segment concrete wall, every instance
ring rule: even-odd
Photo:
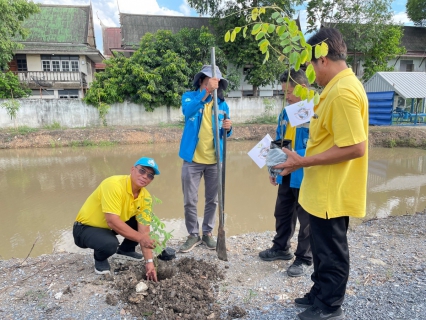
[[[81,99],[56,99],[52,100],[38,99],[18,99],[21,105],[16,118],[16,126],[26,126],[34,128],[42,128],[57,123],[65,128],[98,126],[102,124],[99,118],[97,109],[90,105],[85,104]],[[178,122],[184,119],[180,109],[164,107],[157,108],[154,112],[146,112],[143,106],[125,102],[127,103],[113,104],[107,116],[107,123],[111,126],[133,126],[156,125],[163,123],[167,123]],[[231,118],[235,123],[244,122],[258,116],[262,116],[266,112],[271,115],[278,115],[282,107],[282,99],[278,98],[272,97],[266,99],[262,98],[242,97],[244,98],[228,98],[227,102],[230,108]],[[5,108],[0,108],[0,128],[10,128],[14,127],[14,121],[10,119]],[[0,105],[6,100],[0,100]]]

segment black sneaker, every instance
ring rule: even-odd
[[[142,261],[143,259],[143,255],[134,251],[130,252],[124,251],[120,251],[122,250],[118,249],[116,254],[113,255],[112,258],[117,259],[127,260],[134,261]]]
[[[304,275],[308,273],[312,270],[313,266],[312,264],[310,265],[309,265],[302,261],[296,258],[296,259],[292,265],[288,268],[287,272],[289,276],[294,277],[299,277]]]
[[[262,260],[266,261],[283,260],[290,260],[294,257],[293,253],[289,250],[284,251],[282,250],[275,250],[271,248],[263,251],[259,252],[259,256]]]
[[[314,302],[310,295],[310,293],[306,293],[303,298],[297,298],[293,301],[295,301],[295,306],[297,307],[304,308],[308,308],[312,307]]]
[[[342,308],[339,307],[336,311],[332,312],[328,312],[324,311],[318,307],[316,306],[311,306],[311,307],[307,309],[303,312],[299,314],[298,315],[299,319],[304,320],[325,320],[323,319],[330,320],[343,320],[345,317],[344,313]]]
[[[110,274],[110,265],[107,259],[102,261],[99,261],[95,259],[95,273],[100,275],[105,274]]]

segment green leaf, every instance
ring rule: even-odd
[[[263,36],[264,38],[265,32],[261,31],[256,35],[255,39],[258,40],[260,40]]]
[[[295,36],[293,37],[292,37],[291,41],[294,42],[298,43],[297,42],[299,41],[300,37],[301,36]]]
[[[318,104],[320,101],[320,95],[316,92],[314,96],[314,105],[318,105]]]
[[[326,55],[327,57],[328,51],[328,46],[326,42],[322,42],[321,45],[321,55],[325,57]]]
[[[229,42],[230,38],[230,31],[227,31],[224,38],[225,42]]]
[[[235,27],[234,29],[235,33],[239,33],[241,31],[241,27]]]
[[[234,42],[236,37],[236,33],[234,29],[231,34],[231,38],[230,36],[231,40],[231,42]]]
[[[303,46],[307,45],[306,44],[306,41],[302,31],[299,31],[300,40],[300,44]]]
[[[291,40],[287,38],[287,39],[284,40],[280,42],[280,46],[283,47],[287,46],[291,41]]]
[[[282,52],[285,54],[290,52],[292,50],[292,46],[291,45],[286,47],[285,47]]]
[[[279,12],[275,11],[277,12],[274,12],[271,16],[272,19],[275,19],[279,17],[280,16],[281,16]]]
[[[311,84],[315,81],[315,77],[316,77],[314,69],[312,65],[313,64],[309,64],[306,70],[306,75],[310,84]]]
[[[254,35],[255,35],[261,31],[262,24],[255,24],[252,29],[252,30],[251,34]]]
[[[301,58],[299,54],[298,55],[297,60],[296,60],[294,68],[296,72],[297,71],[300,69],[301,62]]]
[[[267,32],[269,27],[269,23],[265,23],[263,24],[262,25],[262,31],[266,33]]]
[[[290,59],[289,59],[291,64],[296,64],[297,60],[298,60],[300,55],[299,54],[298,52],[292,52],[290,55]]]
[[[259,10],[259,14],[263,14],[261,13],[265,14],[266,11],[264,7],[261,7]]]
[[[243,32],[243,37],[246,38],[246,34],[248,27],[246,27],[248,26],[244,27]]]
[[[274,24],[270,24],[267,31],[269,33],[273,33],[275,29],[275,25]]]
[[[251,16],[251,17],[254,22],[257,18],[259,13],[258,8],[254,8],[252,11]]]
[[[302,87],[300,84],[298,84],[294,87],[293,94],[295,95],[299,97],[300,97],[300,94]]]
[[[315,58],[318,59],[320,58],[322,53],[321,52],[321,45],[317,44],[316,46],[315,44]]]
[[[276,20],[277,23],[281,23],[285,21],[284,20],[282,17],[280,17],[277,19]]]
[[[263,64],[265,64],[269,59],[269,51],[270,50],[266,51],[265,60],[264,58]]]
[[[300,92],[300,96],[301,100],[306,100],[308,96],[308,89],[306,87],[302,87],[301,91]]]
[[[301,62],[302,64],[306,63],[308,57],[308,53],[306,49],[304,49],[301,53],[300,58],[301,56]]]
[[[282,32],[280,35],[280,39],[284,39],[288,38],[290,34],[288,33],[290,32]],[[285,30],[284,26],[283,29]]]
[[[283,55],[281,54],[278,58],[278,59],[281,63],[285,58],[285,55]]]
[[[315,92],[314,90],[309,90],[308,99],[308,101],[312,100],[314,98]]]

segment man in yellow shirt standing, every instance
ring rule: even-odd
[[[295,299],[296,306],[308,308],[298,315],[301,320],[326,319],[340,320],[345,318],[342,306],[349,274],[349,254],[347,236],[349,217],[365,217],[368,161],[368,102],[364,88],[351,69],[346,66],[347,47],[340,32],[332,28],[322,28],[307,41],[312,46],[325,42],[329,47],[327,57],[313,58],[311,62],[316,74],[316,83],[324,87],[319,104],[314,107],[315,116],[310,121],[310,134],[305,157],[301,157],[293,152],[283,149],[288,156],[287,162],[276,166],[284,169],[281,175],[287,175],[297,169],[304,167],[304,177],[301,187],[299,201],[301,205],[310,215],[311,241],[314,269],[311,279],[314,283],[310,291],[302,298]]]
[[[180,146],[179,155],[183,160],[181,180],[184,197],[184,204],[185,224],[189,235],[186,241],[180,248],[180,252],[189,252],[197,245],[204,243],[207,249],[216,250],[216,242],[211,235],[215,222],[215,213],[217,205],[218,189],[217,161],[221,161],[216,158],[216,147],[218,147],[221,159],[223,153],[222,140],[224,129],[228,137],[232,134],[232,123],[229,116],[229,108],[223,96],[228,84],[227,80],[223,78],[219,69],[216,65],[216,77],[214,79],[211,65],[204,65],[199,73],[194,76],[193,84],[196,90],[184,93],[182,97],[182,111],[185,118],[185,125]],[[205,188],[205,206],[202,227],[202,237],[199,236],[199,226],[197,214],[198,190],[202,175],[204,176]],[[217,89],[218,100],[219,142],[215,141],[215,134],[216,130],[214,122],[213,101],[212,94]],[[225,113],[228,118],[224,119]]]
[[[154,267],[152,250],[155,246],[154,241],[149,236],[150,226],[145,223],[150,220],[150,215],[152,208],[152,197],[145,187],[150,184],[156,175],[160,174],[158,167],[154,159],[143,157],[138,160],[131,169],[130,175],[122,175],[112,176],[104,180],[87,199],[78,213],[73,229],[74,243],[81,248],[89,248],[94,249],[95,270],[96,274],[110,274],[110,268],[108,258],[113,255],[117,258],[138,261],[142,261],[142,254],[135,252],[135,248],[139,243],[146,263],[146,273],[147,279],[157,281],[156,271]],[[125,238],[120,245],[116,236],[118,234]]]

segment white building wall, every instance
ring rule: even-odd
[[[88,105],[79,99],[56,99],[52,100],[38,99],[18,99],[21,106],[17,114],[16,121],[16,126],[26,126],[34,128],[42,128],[57,123],[64,127],[72,128],[79,127],[100,126],[101,122],[99,118],[98,111],[95,107]],[[146,112],[143,106],[131,103],[121,103],[112,105],[106,118],[108,125],[115,126],[134,126],[157,125],[163,123],[169,123],[182,121],[183,117],[181,109],[177,109],[165,107],[156,108],[153,112]],[[226,99],[230,109],[230,116],[234,123],[241,123],[265,114],[265,111],[269,115],[278,115],[282,107],[282,99],[273,97],[265,100],[264,98],[243,97],[236,99]],[[0,128],[9,128],[14,127],[14,122],[7,114],[6,109],[0,107]],[[0,100],[1,105],[5,100]]]

